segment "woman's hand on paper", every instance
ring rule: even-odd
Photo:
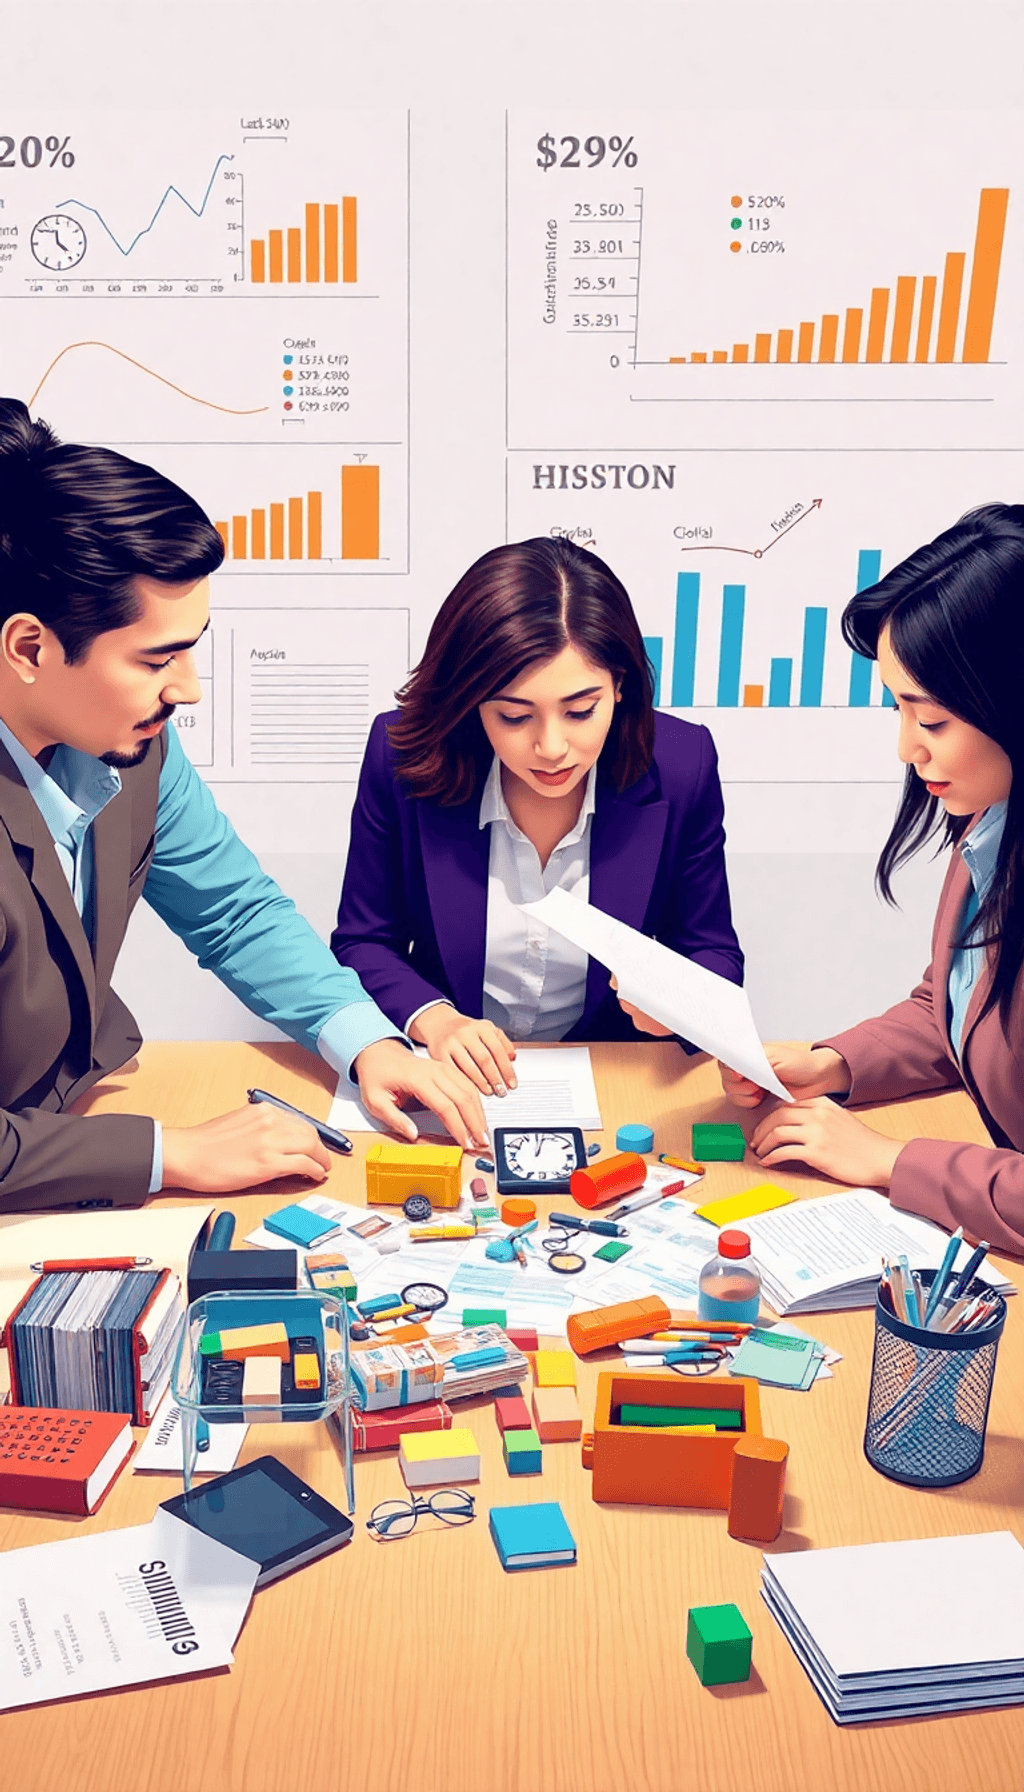
[[[409,1036],[427,1047],[431,1058],[459,1070],[482,1094],[503,1096],[518,1085],[512,1063],[517,1053],[502,1029],[485,1019],[475,1020],[462,1014],[448,1003],[438,1003],[420,1012],[409,1028]]]
[[[656,1037],[667,1038],[675,1037],[673,1031],[619,996],[619,1005],[632,1021],[636,1029]],[[610,979],[610,986],[614,993],[618,993],[617,978],[613,975]]]
[[[906,1141],[897,1141],[875,1131],[852,1113],[823,1096],[786,1105],[781,1103],[760,1121],[748,1142],[764,1166],[773,1167],[795,1162],[852,1185],[888,1188],[894,1165]]]
[[[787,1090],[800,1101],[822,1096],[849,1092],[852,1080],[847,1064],[839,1053],[828,1047],[808,1048],[772,1042],[763,1048],[769,1063]],[[759,1106],[765,1097],[765,1091],[750,1079],[720,1063],[719,1067],[725,1094],[735,1106],[750,1108]]]
[[[487,1146],[487,1128],[476,1087],[456,1068],[421,1058],[395,1039],[385,1039],[363,1048],[354,1061],[362,1102],[372,1116],[410,1142],[419,1137],[414,1122],[401,1111],[404,1099],[412,1105],[429,1108],[439,1117],[455,1141],[468,1150]]]

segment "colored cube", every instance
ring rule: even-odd
[[[318,1358],[315,1353],[300,1353],[296,1352],[293,1365],[294,1385],[297,1390],[312,1390],[320,1387],[320,1378]]]
[[[522,1352],[535,1352],[538,1348],[538,1333],[535,1327],[506,1326],[506,1334],[513,1345]]]
[[[558,1350],[537,1350],[534,1360],[534,1375],[536,1386],[541,1388],[562,1387],[576,1388],[576,1372],[575,1361],[570,1351]]]
[[[369,1146],[365,1164],[367,1199],[371,1204],[388,1204],[401,1205],[411,1193],[426,1194],[434,1208],[455,1209],[461,1201],[462,1152],[460,1147],[382,1142]]]
[[[613,1263],[629,1252],[632,1247],[621,1240],[609,1239],[603,1246],[594,1253],[594,1259]]]
[[[542,1472],[542,1453],[540,1440],[535,1429],[505,1431],[503,1438],[503,1453],[507,1472],[511,1475],[538,1474]]]
[[[531,1423],[529,1410],[524,1399],[519,1393],[495,1397],[495,1416],[499,1429],[502,1433],[519,1430],[529,1430]]]
[[[507,1322],[507,1312],[503,1309],[481,1307],[477,1308],[463,1308],[462,1323],[464,1328],[476,1327],[491,1324],[496,1324],[505,1329]]]
[[[737,1606],[730,1603],[690,1609],[688,1616],[686,1652],[702,1684],[709,1686],[747,1681],[750,1675],[752,1652],[752,1634]]]
[[[582,1418],[575,1389],[563,1387],[537,1387],[533,1395],[533,1409],[535,1428],[542,1443],[561,1441],[578,1441],[582,1434]]]
[[[250,1356],[245,1358],[242,1389],[242,1407],[266,1404],[279,1405],[281,1400],[281,1376],[282,1364],[278,1357]]]
[[[480,1454],[474,1435],[468,1428],[454,1427],[450,1429],[400,1434],[399,1442],[399,1462],[407,1487],[414,1488],[440,1483],[478,1480],[480,1473]]]
[[[695,1159],[702,1162],[731,1161],[742,1161],[745,1150],[745,1140],[740,1126],[729,1123],[694,1123],[692,1127],[692,1148]]]
[[[204,1333],[200,1340],[200,1354],[211,1356],[218,1356],[226,1360],[242,1361],[255,1356],[274,1357],[288,1362],[291,1352],[286,1328],[283,1321],[247,1327],[225,1329],[218,1333]]]

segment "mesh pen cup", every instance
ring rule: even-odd
[[[876,1297],[874,1346],[864,1452],[872,1467],[891,1479],[917,1487],[944,1487],[967,1480],[980,1470],[998,1345],[1007,1314],[1004,1299],[993,1294],[997,1310],[989,1325],[977,1331],[944,1334],[903,1323],[881,1302],[881,1283]],[[972,1296],[986,1291],[986,1285],[975,1279],[967,1292]],[[934,1271],[919,1272],[926,1293],[934,1278]]]

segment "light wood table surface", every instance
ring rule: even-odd
[[[20,1792],[974,1792],[1017,1792],[1024,1783],[1024,1708],[843,1728],[834,1725],[758,1594],[761,1549],[730,1540],[723,1512],[595,1505],[576,1444],[546,1445],[542,1479],[509,1481],[490,1403],[469,1402],[456,1415],[474,1429],[483,1453],[476,1522],[451,1533],[422,1522],[410,1540],[379,1545],[364,1523],[376,1500],[405,1495],[395,1452],[356,1456],[356,1534],[350,1547],[255,1595],[230,1671],[0,1717],[4,1785]],[[1007,1528],[1024,1540],[1024,1328],[1014,1300],[1000,1348],[982,1472],[962,1486],[928,1493],[897,1486],[871,1470],[861,1451],[874,1327],[870,1312],[815,1316],[804,1323],[843,1354],[832,1379],[803,1394],[761,1389],[764,1430],[791,1443],[784,1530],[771,1552]],[[331,1075],[297,1047],[235,1044],[149,1044],[137,1066],[108,1079],[90,1099],[91,1110],[150,1112],[170,1124],[194,1123],[237,1105],[254,1083],[322,1116],[328,1111]],[[669,1044],[591,1047],[609,1147],[617,1123],[642,1119],[655,1127],[657,1148],[689,1156],[691,1120],[731,1118],[712,1065]],[[490,1505],[557,1498],[579,1545],[578,1567],[504,1575],[486,1526]],[[688,1607],[735,1600],[755,1633],[750,1683],[704,1690],[684,1654]],[[341,1471],[325,1426],[254,1429],[241,1459],[271,1450],[328,1497],[344,1505]],[[878,1111],[880,1127],[894,1135],[987,1139],[966,1096],[944,1095]],[[89,1527],[107,1529],[145,1522],[174,1488],[171,1478],[125,1473]],[[0,1549],[79,1534],[79,1522],[0,1511]],[[239,1241],[269,1209],[308,1190],[296,1181],[232,1199]],[[332,1170],[327,1193],[362,1202],[365,1134]],[[745,1163],[710,1167],[705,1199],[765,1180],[749,1155]],[[618,1352],[578,1365],[585,1428],[592,1418],[596,1375]],[[836,1186],[813,1174],[773,1172],[772,1179],[807,1196]],[[1024,1267],[999,1260],[1020,1288]]]

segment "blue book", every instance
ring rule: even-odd
[[[285,1238],[288,1242],[303,1248],[310,1248],[320,1239],[339,1230],[338,1222],[325,1219],[308,1209],[292,1203],[264,1219],[263,1224],[266,1229]]]
[[[503,1567],[507,1571],[576,1563],[577,1547],[558,1502],[517,1505],[490,1509],[489,1527]]]

